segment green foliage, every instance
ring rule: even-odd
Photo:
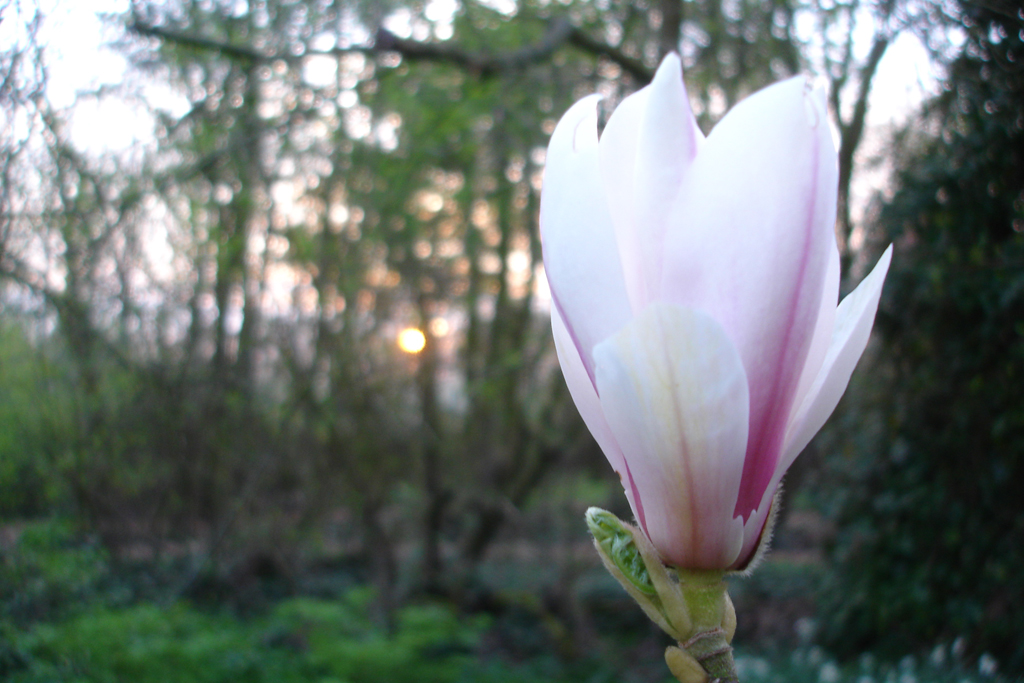
[[[202,614],[179,604],[165,610],[151,604],[120,610],[97,609],[58,625],[37,627],[22,639],[20,647],[32,663],[27,671],[16,673],[11,679],[15,681],[45,680],[51,676],[81,681],[118,681],[127,680],[149,683],[159,681],[193,681],[204,683],[233,680],[242,681],[301,680],[289,677],[284,658],[272,650],[265,654],[259,652],[259,642],[229,618]]]
[[[437,605],[412,605],[399,611],[393,635],[373,628],[367,617],[367,608],[374,595],[365,591],[352,594],[340,604],[301,598],[284,603],[275,610],[274,625],[292,634],[303,634],[308,661],[314,666],[329,672],[331,676],[354,683],[391,682],[400,683],[422,681],[437,683],[456,680],[467,662],[482,624],[479,620],[462,621],[450,610]]]
[[[62,458],[76,427],[70,408],[72,393],[70,384],[63,375],[61,362],[28,342],[21,327],[16,324],[2,324],[0,328],[0,451],[0,520],[42,514],[66,502],[68,492],[60,478],[53,476],[53,471]]]
[[[610,664],[596,657],[569,663],[555,654],[548,627],[529,610],[530,618],[521,609],[512,626],[524,630],[516,638],[512,656],[503,655],[510,642],[492,616],[462,614],[446,603],[417,601],[398,610],[389,626],[381,624],[378,595],[367,587],[349,589],[335,598],[296,597],[240,613],[213,602],[199,604],[181,600],[135,601],[131,596],[140,592],[94,543],[83,542],[65,521],[53,520],[20,526],[17,543],[4,548],[0,587],[0,680],[22,683],[41,683],[45,681],[179,683],[255,682],[442,683],[511,683],[613,680]],[[521,663],[520,641],[530,642],[529,661]]]
[[[841,573],[824,590],[827,642],[848,654],[871,647],[891,655],[962,637],[970,655],[992,654],[1006,671],[1024,671],[1024,613],[1017,607],[1024,602],[1024,501],[1019,492],[1024,476],[1024,405],[1020,401],[1024,362],[1024,84],[1019,62],[1024,56],[1024,40],[1011,19],[964,4],[963,22],[969,37],[962,56],[951,65],[950,90],[933,103],[928,123],[904,134],[896,193],[881,208],[878,223],[897,246],[878,324],[884,339],[876,374],[885,387],[880,406],[889,453],[873,459],[862,471],[843,509],[835,558]]]
[[[9,618],[20,621],[54,617],[65,612],[78,601],[90,599],[108,573],[107,553],[95,543],[79,538],[69,521],[56,519],[13,525],[6,530],[17,538],[0,554],[0,621]]]
[[[542,661],[523,667],[477,659],[477,644],[487,622],[479,618],[466,619],[438,604],[411,605],[399,611],[393,634],[376,627],[368,616],[372,593],[359,589],[338,600],[294,599],[282,602],[267,614],[244,621],[225,613],[207,613],[181,602],[163,608],[151,603],[116,609],[99,605],[67,621],[37,626],[27,632],[5,631],[9,640],[5,650],[0,649],[0,673],[13,683],[33,683],[56,680],[102,683],[127,680],[136,683],[304,682],[393,683],[525,682],[538,680],[571,680],[557,667],[545,669]]]

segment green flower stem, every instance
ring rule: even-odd
[[[699,571],[675,569],[680,581],[680,588],[688,609],[693,627],[693,634],[679,646],[696,660],[712,681],[738,681],[730,642],[735,629],[735,612],[727,593],[727,588],[722,571]]]

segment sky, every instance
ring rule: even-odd
[[[128,8],[128,0],[39,0],[47,19],[43,36],[50,56],[50,98],[58,108],[71,104],[78,93],[87,92],[102,86],[115,86],[121,83],[127,68],[125,59],[105,43],[116,37],[118,28],[104,25],[98,15],[124,13]],[[869,125],[880,125],[906,117],[928,95],[937,89],[938,81],[925,49],[914,35],[903,33],[889,48],[876,75],[869,112]],[[72,134],[76,141],[89,148],[123,148],[150,137],[152,122],[134,106],[119,97],[110,97],[101,102],[84,100],[78,103],[74,117]],[[148,100],[165,109],[183,108],[188,104],[168,90],[161,92],[154,84],[145,93]],[[443,23],[457,7],[455,0],[433,0],[427,7],[428,18]],[[865,34],[858,42],[865,54],[870,44],[871,21],[860,21]],[[388,27],[401,30],[402,18],[395,17]],[[7,39],[0,24],[0,41]],[[449,33],[442,27],[440,34]]]
[[[70,119],[72,141],[88,152],[101,153],[128,150],[152,143],[154,122],[148,112],[131,99],[143,97],[150,105],[182,116],[189,106],[184,96],[173,91],[169,85],[152,82],[126,93],[124,88],[105,98],[81,97],[83,93],[122,86],[129,67],[126,59],[108,44],[119,37],[120,27],[103,22],[101,14],[124,14],[128,9],[130,0],[36,0],[46,16],[42,38],[48,52],[50,101],[60,109],[75,103]],[[861,162],[884,149],[886,130],[905,121],[925,98],[938,91],[940,80],[935,66],[931,63],[927,51],[916,36],[906,32],[899,35],[886,52],[874,80],[868,116],[868,131],[858,156]],[[859,219],[874,194],[886,184],[889,170],[883,165],[858,172],[852,191],[854,219]],[[434,23],[434,38],[443,40],[451,36],[451,17],[458,7],[457,0],[430,0],[424,14]],[[873,24],[868,15],[858,20],[857,49],[863,58],[870,48]],[[386,20],[389,29],[402,35],[413,33],[409,18],[400,12]],[[0,22],[0,46],[12,39],[10,32],[17,22]],[[813,42],[814,25],[800,26],[796,30]],[[513,0],[488,0],[499,10]],[[21,11],[30,11],[33,0],[26,0]]]
[[[126,59],[106,44],[117,36],[117,28],[105,25],[99,16],[105,13],[122,13],[128,10],[128,0],[38,0],[46,19],[42,34],[49,62],[49,98],[54,107],[65,108],[74,103],[77,95],[121,84],[128,67]],[[153,121],[136,107],[121,97],[114,96],[101,99],[83,98],[76,105],[71,122],[71,134],[74,141],[89,151],[103,151],[107,149],[122,149],[152,138]]]
[[[124,58],[103,44],[117,34],[104,25],[99,16],[105,13],[122,13],[128,10],[128,0],[89,0],[76,2],[72,0],[40,0],[39,4],[46,18],[42,36],[51,62],[50,85],[50,96],[55,105],[62,107],[71,104],[76,92],[103,84],[110,85],[119,81],[127,66]]]
[[[58,108],[70,107],[70,134],[74,143],[88,153],[130,153],[153,145],[155,121],[138,102],[143,97],[148,104],[180,116],[188,110],[189,102],[167,84],[126,78],[129,68],[127,60],[108,44],[121,36],[122,27],[104,22],[100,16],[124,14],[129,9],[129,0],[22,0],[22,12],[38,3],[47,19],[41,37],[47,51],[49,68],[48,98]],[[939,79],[925,49],[914,35],[903,34],[889,47],[874,81],[869,114],[869,129],[860,154],[862,159],[885,150],[885,129],[910,117],[922,100],[939,88]],[[398,12],[386,21],[388,28],[399,34],[424,39],[432,32],[433,38],[443,40],[451,36],[451,17],[458,7],[457,0],[430,0],[424,14],[434,25],[425,36],[414,35],[410,17]],[[883,165],[858,172],[852,191],[854,219],[860,218],[870,198],[888,182],[888,169]],[[170,251],[165,239],[153,239],[149,245],[154,251],[154,262],[170,261]],[[278,300],[289,302],[294,278],[277,278]],[[863,55],[869,50],[872,37],[870,19],[859,23],[867,29],[856,45]],[[10,32],[17,22],[0,21],[0,48],[12,40]],[[513,8],[512,0],[487,0],[497,10]],[[99,98],[81,95],[105,88],[110,89],[110,96]],[[546,300],[545,292],[539,291],[538,301]]]

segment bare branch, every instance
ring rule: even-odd
[[[616,48],[587,34],[563,17],[551,21],[541,41],[504,54],[473,53],[446,42],[423,42],[399,37],[382,27],[378,30],[373,44],[326,50],[309,50],[302,55],[260,51],[247,46],[238,45],[162,27],[143,24],[137,21],[131,23],[128,28],[139,35],[156,38],[181,45],[220,53],[228,57],[251,62],[267,62],[279,60],[295,62],[312,55],[339,56],[351,53],[376,53],[396,52],[409,61],[428,61],[451,64],[464,69],[480,78],[489,78],[504,72],[523,68],[531,64],[542,62],[561,47],[571,45],[585,52],[610,59],[641,83],[646,84],[652,79],[653,73],[643,62],[627,55]]]
[[[157,26],[146,25],[134,20],[128,27],[129,30],[143,36],[156,38],[166,41],[203,50],[218,52],[227,56],[254,62],[272,61],[282,57],[278,55],[263,53],[249,47],[236,45]]]
[[[653,78],[653,71],[643,64],[641,60],[628,56],[620,50],[604,42],[594,38],[578,28],[574,28],[570,37],[570,42],[577,47],[596,56],[603,56],[618,64],[621,68],[632,76],[641,84],[648,84]]]
[[[489,77],[503,71],[514,70],[545,59],[568,41],[576,30],[564,17],[551,22],[543,38],[537,43],[503,55],[488,55],[468,53],[446,43],[428,43],[400,38],[382,27],[378,30],[373,50],[377,52],[392,51],[400,53],[404,59],[412,61],[428,61],[447,62],[464,68],[483,78]]]

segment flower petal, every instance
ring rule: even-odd
[[[718,568],[730,566],[737,558],[742,542],[742,521],[733,514],[742,476],[748,421],[748,384],[740,356],[719,324],[703,312],[669,304],[655,303],[648,307],[625,328],[595,348],[597,386],[604,415],[618,444],[628,444],[623,455],[634,479],[646,514],[644,530],[667,562],[689,568]]]
[[[820,429],[836,407],[846,388],[853,371],[863,352],[869,339],[885,278],[891,261],[892,249],[890,244],[871,272],[856,289],[844,298],[837,309],[835,327],[824,363],[802,404],[796,412],[787,438],[780,469],[784,470],[790,465]]]
[[[613,222],[622,262],[632,266],[624,271],[625,284],[633,310],[639,310],[638,304],[645,285],[641,269],[631,267],[640,260],[639,245],[627,236],[636,228],[635,189],[634,179],[637,163],[637,142],[651,92],[649,86],[637,91],[622,100],[615,108],[601,133],[599,145],[600,174],[609,212]]]
[[[813,385],[825,360],[832,338],[835,322],[839,293],[841,264],[838,250],[834,242],[829,258],[821,304],[811,342],[792,405],[796,408],[800,406]],[[790,426],[792,424],[796,414],[795,410],[790,413]]]
[[[736,513],[747,517],[759,505],[778,464],[786,428],[819,318],[828,267],[835,241],[833,229],[836,211],[837,157],[826,116],[824,92],[808,92],[803,79],[791,79],[764,89],[740,103],[718,124],[702,146],[671,214],[671,227],[666,240],[664,299],[708,312],[721,323],[740,353],[750,386],[750,428],[745,469]]]
[[[553,307],[551,315],[552,328],[556,351],[563,376],[575,404],[582,418],[615,472],[618,474],[628,501],[637,519],[643,523],[644,512],[635,493],[635,484],[632,479],[621,450],[606,420],[596,391],[585,369],[578,351],[574,344],[562,318],[557,309]]]
[[[766,520],[772,498],[785,473],[831,414],[841,397],[869,338],[883,283],[891,258],[890,246],[869,275],[840,304],[835,316],[834,328],[823,364],[790,423],[779,464],[755,512],[750,516],[745,525],[745,543],[740,557],[745,558],[753,551],[760,531]]]
[[[672,203],[703,139],[690,108],[678,55],[670,54],[663,60],[650,85],[628,97],[616,108],[602,134],[600,144],[600,160],[603,185],[612,214],[630,300],[634,314],[641,310],[655,297],[661,286],[663,243],[668,220],[666,208]]]
[[[601,188],[598,166],[596,95],[576,103],[560,120],[549,142],[540,211],[540,223],[545,268],[554,300],[574,341],[591,381],[594,377],[592,355],[593,345],[609,336],[629,319],[630,313],[613,226]]]

